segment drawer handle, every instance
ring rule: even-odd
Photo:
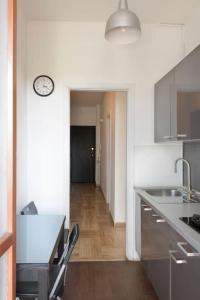
[[[152,217],[156,218],[160,216],[156,214],[152,214]]]
[[[163,136],[163,140],[164,139],[168,140],[173,138],[173,136]]]
[[[177,136],[175,137],[180,138],[187,138],[187,134],[177,134]]]
[[[198,252],[191,252],[190,250],[194,251],[193,250],[190,245],[185,242],[178,242],[177,244],[180,250],[188,257],[199,257],[200,255],[200,253]]]
[[[140,205],[143,207],[147,207],[147,205],[145,204]]]
[[[188,262],[184,259],[179,257],[181,256],[178,256],[178,251],[169,251],[171,257],[176,264],[185,264]]]
[[[159,223],[164,223],[167,222],[163,219],[156,219],[156,222]]]
[[[152,211],[152,208],[148,207],[146,207],[145,206],[144,211]]]

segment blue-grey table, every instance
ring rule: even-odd
[[[39,300],[48,300],[49,284],[49,275],[52,263],[57,252],[58,254],[58,259],[61,256],[64,248],[64,231],[65,215],[29,215],[27,216],[17,215],[17,248],[16,252],[17,274],[17,281],[37,281],[39,290]]]

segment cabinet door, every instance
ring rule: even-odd
[[[174,71],[171,71],[164,77],[155,85],[155,142],[165,142],[171,139],[171,98],[173,94],[174,84]]]
[[[177,140],[181,140],[200,139],[200,47],[198,47],[190,54],[175,68],[174,87],[174,93],[171,99],[171,133],[175,138]]]
[[[141,253],[142,263],[148,276],[160,300],[169,300],[169,244],[170,244],[168,232],[168,225],[149,207],[142,201],[141,212]],[[159,275],[162,274],[162,277]]]
[[[200,257],[192,257],[191,254],[198,255],[194,249],[190,251],[189,256],[177,246],[172,252],[171,250],[170,261],[170,300],[200,300],[200,286],[199,282],[200,274]],[[188,248],[188,243],[183,244]],[[191,249],[193,248],[189,246]]]

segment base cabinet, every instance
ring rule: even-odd
[[[169,300],[170,295],[169,290],[169,281],[170,277],[169,266],[169,258],[161,259],[155,259],[143,261],[143,265],[145,269],[147,275],[152,284],[153,287],[159,299],[165,300]]]
[[[173,250],[170,255],[170,300],[199,300],[200,298],[200,257],[189,257],[180,250],[176,248],[176,250]]]
[[[170,277],[169,262],[169,252],[170,246],[169,231],[168,224],[158,215],[154,212],[152,208],[146,205],[143,200],[141,203],[141,255],[142,263],[146,273],[152,284],[159,298],[163,300],[169,300],[169,281]]]
[[[200,300],[200,254],[191,246],[186,242],[184,238],[180,235],[156,212],[141,198],[141,258],[145,271],[153,286],[156,293],[160,300]]]

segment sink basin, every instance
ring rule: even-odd
[[[173,204],[192,203],[200,203],[200,198],[194,197],[194,195],[188,200],[182,192],[176,188],[150,188],[144,190],[146,193],[153,197],[152,199],[158,203],[163,204]]]
[[[156,202],[160,204],[179,204],[188,203],[188,201],[184,198],[182,192],[175,188],[159,188],[157,189],[146,189],[145,192],[149,194],[149,195],[153,197],[152,199]]]
[[[152,196],[159,197],[181,197],[182,195],[182,193],[176,189],[147,189],[149,190],[145,190],[145,192]]]

